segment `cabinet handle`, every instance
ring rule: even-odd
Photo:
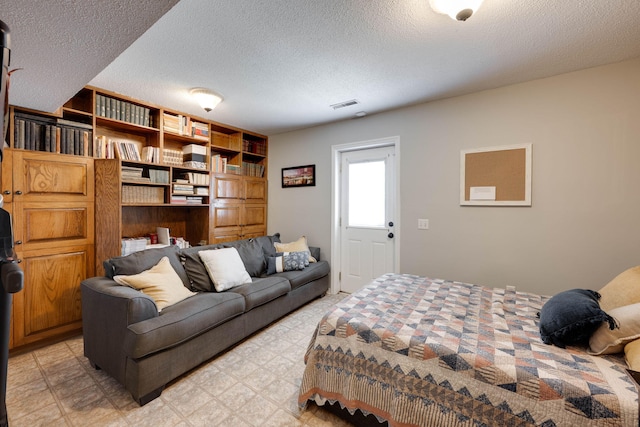
[[[16,245],[21,245],[22,243],[22,241],[20,240],[18,240],[13,243]]]
[[[4,190],[3,193],[3,194],[8,195],[12,194],[10,193],[12,192],[8,190]]]
[[[19,190],[14,193],[17,195],[22,195],[23,194],[22,191]]]
[[[22,259],[18,259],[15,261],[19,264],[22,263]]]

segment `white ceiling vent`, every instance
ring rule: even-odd
[[[353,100],[346,101],[339,103],[330,105],[330,107],[334,109],[335,110],[346,107],[359,104],[359,103],[360,102],[355,99],[351,99]]]

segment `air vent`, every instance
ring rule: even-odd
[[[357,100],[353,99],[352,100],[346,101],[339,103],[331,105],[329,106],[335,110],[346,107],[359,104],[359,103]]]

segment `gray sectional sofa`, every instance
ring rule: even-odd
[[[94,368],[103,370],[124,385],[138,403],[143,405],[158,397],[167,383],[292,311],[327,292],[329,285],[329,264],[320,259],[320,248],[309,247],[311,253],[318,261],[302,269],[266,275],[268,257],[275,256],[274,242],[279,242],[279,234],[221,244],[180,249],[174,246],[137,252],[128,256],[113,258],[104,262],[106,277],[88,278],[81,283],[84,346],[84,353]],[[196,294],[159,311],[153,299],[138,290],[115,283],[113,276],[139,274],[155,265],[166,256],[185,286]],[[201,250],[235,246],[253,282],[217,293],[198,255]]]

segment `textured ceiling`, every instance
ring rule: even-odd
[[[486,0],[476,14],[463,23],[431,11],[428,0],[183,0],[168,11],[174,1],[140,0],[135,2],[115,1],[0,1],[0,18],[12,27],[13,67],[25,67],[12,81],[11,103],[39,109],[54,109],[87,83],[177,110],[270,135],[290,130],[353,117],[357,111],[374,113],[421,102],[483,90],[633,58],[640,57],[640,0],[536,0],[528,1]],[[198,86],[207,87],[221,93],[226,100],[210,113],[206,113],[189,98],[188,89]],[[356,98],[361,104],[336,110],[329,105]]]

